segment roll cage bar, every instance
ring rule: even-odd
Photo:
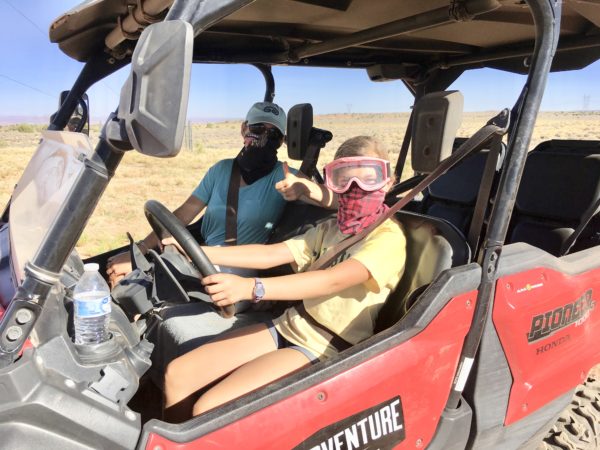
[[[535,23],[536,39],[527,80],[514,110],[517,114],[509,138],[506,167],[501,176],[489,226],[478,259],[483,274],[472,325],[467,335],[457,374],[447,406],[451,408],[456,406],[464,385],[462,381],[468,373],[479,343],[489,307],[492,300],[497,267],[506,233],[534,124],[540,105],[547,77],[558,42],[561,12],[560,2],[545,0],[527,0]],[[25,277],[0,323],[0,368],[14,361],[34,326],[50,290],[58,281],[60,272],[103,192],[119,164],[127,145],[115,145],[123,135],[115,113],[107,121],[94,153],[86,163],[85,173],[73,188],[77,198],[67,198],[68,207],[57,219],[35,257],[25,266]],[[407,32],[441,23],[445,20],[458,20],[471,11],[461,8],[466,4],[484,8],[495,5],[495,0],[483,0],[475,2],[453,2],[449,17],[444,18],[441,10],[436,10],[380,27],[376,27],[350,35],[347,39],[335,39],[319,44],[311,44],[295,49],[292,58],[318,54],[360,42],[371,42],[387,35]],[[93,84],[127,64],[130,56],[119,60],[100,50],[88,60],[70,92],[49,125],[50,130],[63,130],[77,105],[78,99]],[[196,36],[221,19],[249,4],[251,0],[226,0],[219,2],[209,2],[198,0],[177,0],[167,14],[166,20],[180,19],[189,22],[193,27]],[[433,67],[417,80],[403,80],[418,98],[429,91],[447,88],[471,62],[457,57],[458,65],[449,60],[439,67]],[[253,61],[266,79],[265,100],[272,99],[276,90],[268,61]],[[33,318],[24,324],[16,318],[21,309],[28,309]]]

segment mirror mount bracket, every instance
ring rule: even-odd
[[[114,112],[111,113],[102,130],[101,137],[105,139],[114,149],[122,151],[128,151],[133,149],[133,146],[129,138],[127,133],[125,120],[119,118]]]

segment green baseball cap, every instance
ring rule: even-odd
[[[274,103],[268,102],[256,102],[250,109],[247,114],[246,119],[249,125],[260,123],[267,123],[276,127],[285,136],[287,121],[285,112],[281,107]]]

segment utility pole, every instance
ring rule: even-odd
[[[586,93],[583,97],[583,111],[587,111],[589,108],[591,97],[591,95],[587,94]]]

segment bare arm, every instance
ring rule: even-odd
[[[305,193],[300,196],[300,200],[329,209],[336,210],[338,207],[338,202],[337,195],[327,188],[326,186],[318,184],[306,178],[299,178],[306,187],[307,189]]]
[[[119,280],[132,270],[132,266],[129,252],[124,252],[110,258],[107,264],[107,272],[111,286],[115,286]],[[191,195],[183,204],[174,211],[174,215],[186,225],[190,223],[206,206],[204,202]],[[157,247],[159,242],[157,237],[153,232],[140,242],[140,246],[143,253],[147,253],[149,249]]]
[[[260,269],[265,269],[289,263],[293,263],[294,259],[292,253],[284,243],[261,245],[263,244],[254,244],[224,247],[212,247],[202,246],[209,260],[214,264],[236,267]]]
[[[284,179],[275,184],[275,187],[287,201],[301,200],[307,203],[330,209],[337,209],[338,205],[337,196],[330,190],[326,186],[318,184],[310,180],[301,174],[297,175],[287,172]]]
[[[332,295],[350,287],[366,282],[371,277],[370,273],[364,265],[351,258],[341,263],[327,269],[276,277],[266,278],[262,280],[265,287],[265,300],[295,300]],[[221,273],[205,277],[202,281],[214,302],[220,306],[224,306],[235,303],[240,300],[252,298],[255,283],[253,278],[245,278],[230,274]]]
[[[173,211],[173,214],[185,225],[190,224],[195,217],[203,211],[206,206],[206,204],[193,195],[190,195],[183,204]],[[154,232],[152,232],[142,240],[143,244],[147,248],[141,248],[144,253],[149,249],[157,247],[159,243],[159,239]]]

